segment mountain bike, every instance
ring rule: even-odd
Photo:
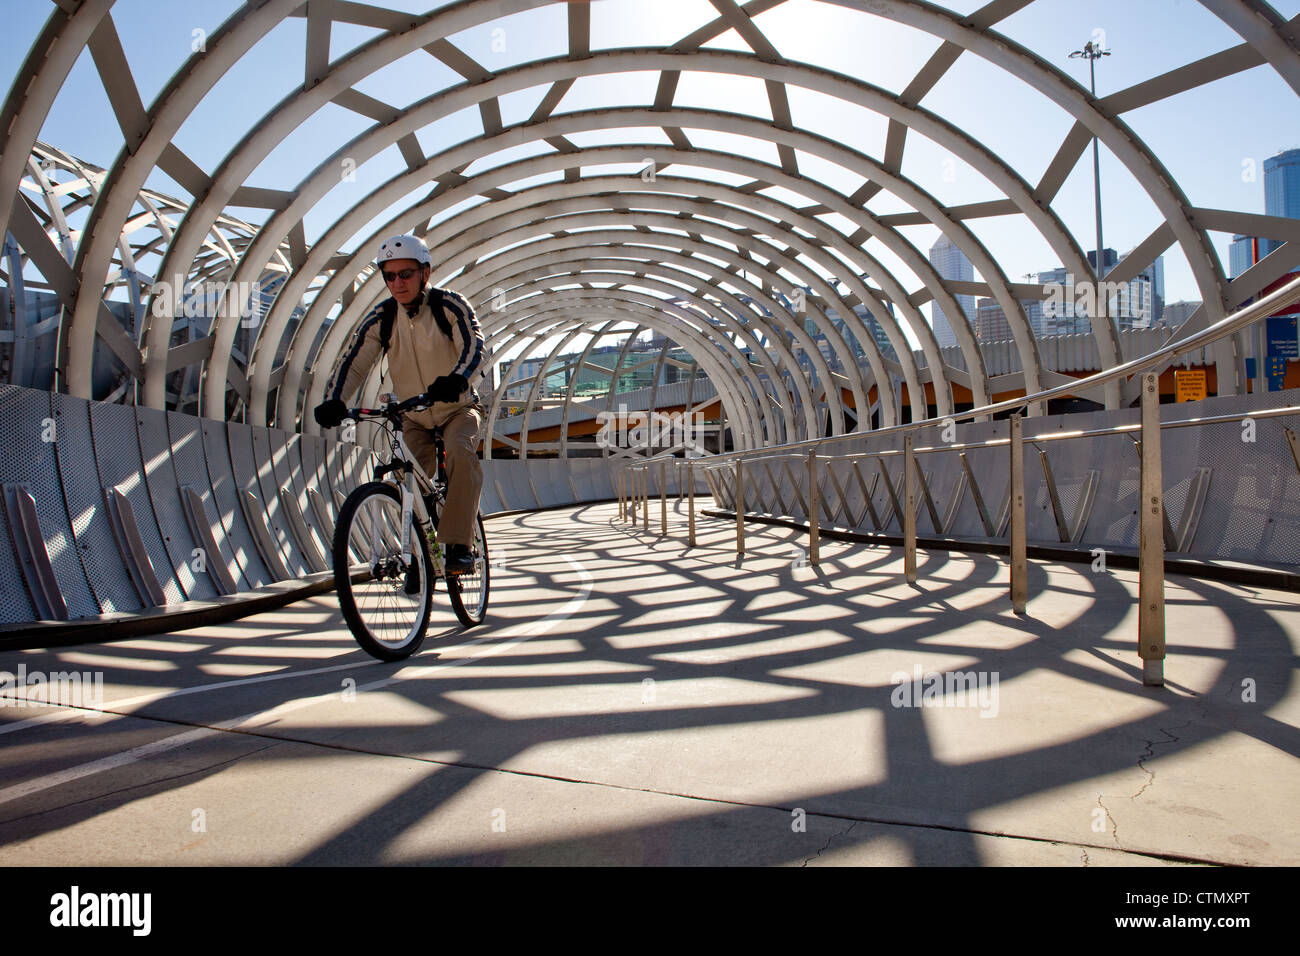
[[[434,536],[446,497],[447,475],[441,432],[435,429],[437,472],[431,479],[410,452],[403,435],[402,414],[429,406],[423,394],[402,402],[388,402],[378,409],[350,408],[348,416],[358,422],[372,421],[381,425],[391,450],[387,460],[376,466],[374,479],[358,487],[345,499],[338,516],[333,545],[334,574],[342,613],[359,645],[372,656],[389,662],[404,659],[417,651],[424,639],[432,607],[432,594],[438,579],[444,580],[454,613],[466,628],[483,621],[489,598],[489,566],[487,542],[481,514],[476,516],[474,540],[470,547],[474,569],[464,574],[446,575],[442,551]]]

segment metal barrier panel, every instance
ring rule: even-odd
[[[573,494],[567,483],[568,463],[559,459],[538,461],[529,471],[542,506],[549,507],[572,501]]]
[[[202,419],[175,412],[167,412],[166,417],[167,434],[170,440],[170,453],[178,484],[190,486],[199,497],[203,505],[203,515],[217,548],[216,554],[206,556],[206,562],[219,562],[226,570],[238,590],[247,590],[251,586],[245,578],[229,541],[226,527],[221,518],[221,510],[215,499],[203,446]]]
[[[1201,517],[1188,551],[1193,556],[1251,561],[1258,560],[1295,566],[1300,564],[1300,475],[1284,430],[1300,431],[1300,417],[1288,417],[1208,425],[1203,428],[1166,430],[1164,464],[1165,480],[1186,479],[1194,465],[1211,469]],[[1300,392],[1293,390],[1258,396],[1259,404],[1275,407],[1300,403]],[[1239,397],[1230,404],[1245,405]],[[1181,516],[1171,508],[1171,519]]]
[[[287,557],[286,564],[292,574],[302,576],[315,571],[297,543],[288,515],[281,503],[280,490],[287,475],[283,478],[277,473],[283,471],[284,443],[284,432],[263,428],[251,428],[257,472],[257,480],[261,489],[259,496],[266,510],[269,526]]]
[[[101,403],[91,403],[90,410],[92,439],[100,486],[118,489],[129,503],[150,563],[167,603],[180,603],[187,599],[178,579],[150,498],[150,489],[145,480],[135,408]],[[185,538],[190,537],[186,527]]]
[[[53,392],[50,396],[58,431],[54,445],[59,464],[58,476],[77,548],[89,587],[95,598],[94,609],[86,613],[131,613],[143,608],[141,600],[120,557],[104,507],[101,491],[93,475],[87,476],[88,465],[94,458],[90,426],[89,404],[86,400]],[[0,413],[0,419],[8,421],[7,414]]]
[[[288,553],[275,530],[270,517],[269,504],[266,500],[265,493],[259,480],[254,448],[254,430],[242,423],[228,422],[226,428],[233,471],[236,479],[236,487],[239,493],[250,492],[258,498],[258,514],[249,516],[248,520],[258,520],[262,522],[268,540],[276,549],[276,554],[271,557],[272,565],[277,558],[290,574],[296,573],[289,561]],[[273,568],[268,568],[272,580],[277,580],[277,571]],[[250,534],[259,536],[258,531],[250,527]],[[265,441],[262,441],[264,450],[268,450]]]
[[[220,594],[208,574],[195,572],[195,565],[206,563],[207,557],[201,555],[201,542],[195,541],[185,514],[180,494],[180,485],[188,482],[178,479],[173,463],[165,412],[136,405],[135,416],[151,505],[173,568],[186,595],[191,599],[212,599]]]
[[[280,487],[282,506],[297,512],[288,515],[295,542],[308,560],[308,570],[327,570],[331,565],[332,545],[317,526],[307,497],[298,434],[278,429],[267,429],[273,449],[272,465]]]
[[[272,583],[276,580],[261,558],[237,497],[240,487],[234,473],[231,458],[231,446],[226,423],[208,419],[201,419],[200,434],[218,520],[226,533],[226,540],[248,586],[259,587]]]
[[[300,477],[304,492],[303,497],[307,503],[303,512],[310,525],[321,537],[325,544],[325,556],[332,562],[331,558],[334,526],[336,515],[322,463],[322,455],[324,451],[324,441],[318,435],[296,435],[292,449],[298,454],[301,466]],[[312,505],[313,501],[325,502],[325,514],[320,514],[317,505]]]
[[[30,484],[31,473],[24,461],[24,453],[35,453],[41,458],[53,455],[53,448],[46,448],[44,455],[34,447],[40,443],[45,419],[50,418],[48,394],[13,386],[2,386],[0,390],[0,420],[5,423],[6,441],[0,443],[0,481]],[[0,514],[0,580],[4,590],[4,600],[0,602],[0,622],[27,621],[37,619],[38,612],[17,559],[15,540],[22,533],[18,527],[11,528],[4,515]],[[52,459],[49,463],[51,474],[56,470]]]
[[[480,509],[485,515],[506,510],[505,506],[501,502],[497,493],[495,478],[498,473],[498,461],[492,458],[482,462],[483,478],[480,496]]]

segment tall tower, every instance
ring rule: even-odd
[[[929,251],[929,259],[939,276],[944,280],[973,281],[974,275],[973,266],[963,253],[945,235],[941,235]],[[956,345],[957,339],[953,331],[952,317],[959,321],[973,321],[975,317],[975,297],[971,295],[954,295],[955,299],[965,314],[965,318],[946,316],[937,302],[932,304],[932,325],[938,344],[941,348]]]

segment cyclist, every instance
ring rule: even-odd
[[[469,545],[473,538],[483,473],[477,453],[484,412],[474,385],[481,379],[484,341],[472,307],[456,292],[428,285],[431,273],[431,257],[425,242],[413,235],[394,236],[381,244],[375,263],[391,295],[365,316],[327,388],[324,401],[313,410],[316,422],[324,428],[336,427],[348,416],[343,397],[355,393],[376,361],[385,356],[394,391],[403,398],[425,392],[431,407],[403,415],[403,432],[410,450],[429,476],[437,473],[433,429],[442,429],[448,479],[447,497],[436,536],[444,551],[446,572],[459,575],[474,570]]]

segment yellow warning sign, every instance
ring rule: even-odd
[[[1207,398],[1207,383],[1206,372],[1203,368],[1198,370],[1175,370],[1175,389],[1177,402],[1197,401]]]

